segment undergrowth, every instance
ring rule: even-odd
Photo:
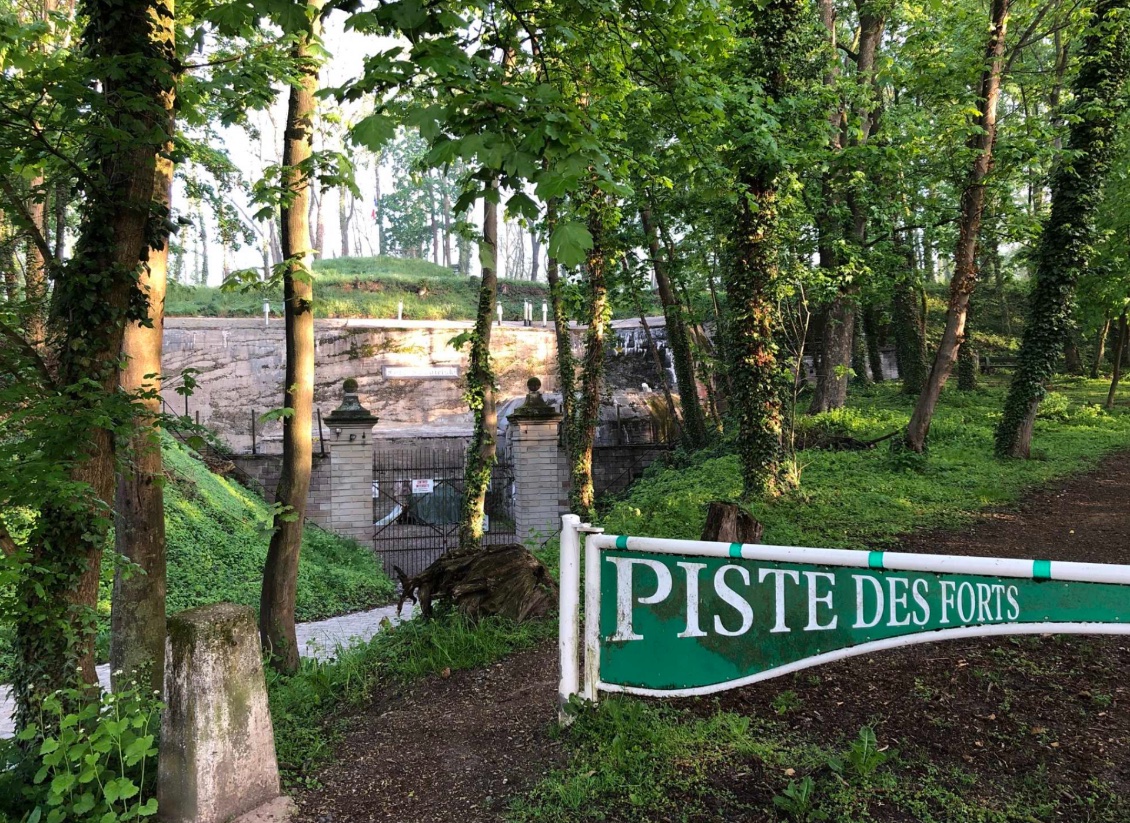
[[[328,760],[345,724],[344,714],[359,710],[378,686],[392,686],[430,675],[485,666],[510,653],[536,645],[556,635],[556,621],[533,621],[520,624],[501,618],[486,618],[474,624],[456,612],[440,610],[432,621],[412,620],[386,627],[365,644],[337,650],[332,660],[303,659],[299,672],[292,676],[269,675],[268,686],[279,761],[288,784],[311,783],[313,769]]]
[[[270,510],[261,497],[231,481],[212,473],[195,454],[168,436],[162,441],[166,482],[164,487],[168,565],[167,580],[167,607],[169,613],[221,600],[258,608],[263,568],[269,543]],[[306,527],[299,567],[296,615],[303,622],[371,608],[390,601],[396,589],[371,552],[353,540],[343,538],[312,525]],[[108,634],[114,558],[109,550],[104,560],[98,614],[100,659],[104,661],[108,653]],[[0,622],[0,683],[7,682],[11,660],[11,628]]]
[[[1047,409],[1038,417],[1033,444],[1035,460],[1000,460],[992,456],[993,432],[1003,402],[1005,377],[994,377],[976,392],[959,392],[953,384],[945,390],[930,432],[927,455],[906,457],[881,444],[865,452],[805,450],[796,454],[801,474],[800,487],[773,500],[756,502],[749,509],[765,526],[764,543],[851,548],[885,545],[914,529],[956,526],[979,510],[1016,501],[1026,489],[1094,465],[1105,454],[1130,444],[1130,414],[1125,406],[1108,412],[1097,405],[1106,397],[1107,381],[1062,378]],[[602,523],[608,532],[690,539],[699,538],[709,500],[738,500],[741,486],[738,459],[726,442],[685,459],[673,470],[655,470],[635,485],[629,495],[610,509]],[[862,440],[871,440],[905,428],[914,400],[900,394],[897,383],[886,383],[855,391],[847,408],[816,417],[817,423]]]

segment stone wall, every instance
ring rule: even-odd
[[[316,322],[316,368],[315,405],[326,415],[339,404],[341,382],[349,376],[358,379],[361,402],[381,419],[380,435],[411,435],[420,430],[469,433],[472,420],[462,396],[462,376],[467,364],[467,347],[457,351],[448,341],[472,327],[467,321],[320,320]],[[285,357],[283,322],[274,320],[265,328],[262,320],[227,318],[169,318],[165,321],[164,370],[170,377],[163,396],[175,414],[185,413],[185,400],[175,392],[182,369],[196,369],[196,387],[187,404],[188,413],[213,429],[237,452],[251,451],[251,416],[282,406]],[[554,389],[556,365],[553,328],[508,323],[493,328],[491,349],[502,402],[525,395],[525,381],[532,373],[541,376],[548,390]],[[257,451],[281,451],[281,421],[257,424]],[[445,368],[454,376],[423,378],[386,375],[386,368]],[[331,437],[323,424],[322,438]]]
[[[330,453],[322,454],[316,450],[313,459],[310,491],[307,502],[307,518],[322,527],[329,528],[331,521],[331,495],[332,459]],[[281,474],[282,458],[281,454],[244,454],[232,456],[235,465],[247,474],[257,489],[269,503],[273,503],[278,481]]]

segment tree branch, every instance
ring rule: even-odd
[[[45,385],[50,386],[55,382],[50,370],[38,352],[24,337],[0,321],[0,335],[9,340],[31,361],[43,379]]]
[[[7,176],[0,175],[0,189],[8,200],[8,205],[18,216],[21,227],[30,237],[32,241],[43,256],[50,269],[55,270],[58,262],[54,255],[54,251],[47,242],[40,227],[36,224],[29,211],[24,200],[16,190]]]

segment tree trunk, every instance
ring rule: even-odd
[[[351,257],[351,252],[349,219],[346,207],[347,192],[345,188],[339,189],[339,207],[338,212],[341,242],[341,257]]]
[[[266,561],[261,593],[259,625],[262,643],[274,669],[288,674],[297,671],[299,664],[295,619],[298,568],[312,467],[312,438],[315,337],[312,309],[311,242],[308,209],[312,181],[302,166],[312,157],[313,119],[315,115],[318,69],[312,46],[320,36],[321,4],[310,4],[311,26],[292,47],[292,57],[301,68],[299,83],[291,87],[283,149],[283,181],[290,195],[280,214],[282,252],[287,262],[284,277],[286,372],[283,405],[290,412],[283,420],[283,465],[274,500],[280,509],[274,516],[273,531]]]
[[[1117,143],[1121,113],[1126,109],[1126,98],[1120,91],[1130,71],[1130,31],[1125,0],[1097,0],[1091,11],[1091,23],[1081,51],[1081,65],[1074,83],[1074,102],[1068,144],[1070,162],[1058,163],[1051,185],[1051,210],[1035,254],[1034,285],[1017,365],[996,435],[996,453],[1001,456],[1028,457],[1035,415],[1056,367],[1059,353],[1070,324],[1071,305],[1078,278],[1086,265],[1095,234],[1095,215]]]
[[[604,378],[605,336],[610,315],[607,282],[609,253],[607,248],[610,204],[605,194],[595,189],[589,193],[589,210],[588,227],[594,243],[587,255],[586,266],[587,305],[588,313],[584,355],[581,366],[581,396],[574,412],[574,418],[569,440],[571,463],[571,495],[572,511],[580,516],[584,522],[595,522],[595,495],[592,473],[592,454],[599,417]]]
[[[734,169],[738,194],[733,242],[733,260],[724,273],[728,301],[727,342],[731,388],[730,407],[738,419],[738,438],[743,500],[752,500],[776,491],[780,484],[782,409],[775,331],[778,296],[778,183],[785,164],[771,136],[757,137],[764,121],[747,122],[745,109],[736,110],[734,123],[753,144],[738,152]],[[798,56],[794,41],[806,24],[811,10],[805,0],[770,0],[750,15],[742,33],[751,46],[744,54],[746,82],[754,83],[770,108],[792,91],[792,75]]]
[[[954,257],[954,271],[950,286],[950,295],[945,327],[928,379],[920,395],[906,432],[905,443],[913,451],[922,452],[925,448],[932,417],[942,390],[957,360],[959,349],[965,337],[965,323],[969,300],[976,283],[975,251],[980,230],[986,188],[985,179],[992,167],[994,145],[997,128],[997,105],[999,99],[1009,4],[1009,0],[992,0],[991,32],[986,51],[986,67],[979,83],[977,131],[970,139],[969,144],[977,155],[961,196],[959,234]]]
[[[1127,319],[1127,313],[1124,309],[1120,317],[1118,327],[1118,333],[1114,355],[1113,364],[1112,379],[1105,405],[1106,410],[1114,409],[1114,402],[1121,376],[1123,356],[1127,347],[1127,339],[1130,332]]]
[[[540,271],[541,242],[539,232],[535,228],[530,231],[531,243],[531,273],[530,278],[531,282],[538,282]]]
[[[26,323],[27,341],[41,351],[45,343],[47,308],[46,304],[47,292],[47,261],[38,244],[29,239],[26,244],[25,261],[25,285],[24,296],[29,306],[29,312]],[[29,216],[35,229],[42,236],[46,236],[46,205],[44,201],[44,178],[38,177],[31,182],[30,187],[31,196],[27,204]]]
[[[198,209],[199,232],[200,240],[200,252],[198,280],[197,285],[207,286],[210,278],[209,263],[209,248],[207,220],[202,205]]]
[[[477,311],[466,378],[466,396],[474,418],[474,429],[467,453],[463,498],[459,527],[459,545],[461,551],[478,551],[482,546],[486,494],[496,460],[497,415],[494,392],[494,376],[490,353],[493,320],[497,300],[498,192],[497,182],[493,181],[483,200],[483,239],[480,252],[482,274]]]
[[[125,327],[143,316],[144,302],[137,300],[136,272],[165,213],[154,205],[155,166],[166,139],[161,124],[167,121],[175,84],[172,3],[164,0],[123,5],[109,0],[88,0],[83,48],[93,64],[108,70],[100,80],[107,127],[92,138],[87,150],[100,183],[87,189],[75,253],[64,275],[57,280],[51,307],[55,383],[69,424],[58,427],[52,447],[60,458],[73,461],[65,496],[46,501],[28,544],[30,557],[15,584],[14,648],[18,661],[14,686],[19,728],[38,721],[38,698],[55,690],[95,682],[94,625],[103,552],[115,490],[113,433],[105,422],[109,398],[118,391],[120,357]]]
[[[55,185],[54,198],[54,255],[56,263],[62,263],[65,255],[66,222],[69,193],[69,186],[64,182],[60,182]]]
[[[122,351],[126,362],[119,379],[122,389],[129,394],[144,392],[149,395],[135,402],[144,407],[146,414],[136,420],[130,443],[131,461],[118,478],[115,511],[115,549],[133,568],[115,570],[111,615],[110,666],[115,690],[129,688],[132,682],[147,683],[152,691],[162,693],[166,627],[166,546],[161,441],[155,419],[161,412],[161,386],[164,308],[169,254],[169,234],[166,226],[162,231],[163,243],[150,251],[148,266],[143,268],[138,284],[148,297],[148,324],[132,323],[126,328]],[[171,201],[174,166],[167,153],[159,158],[156,166],[155,196],[167,210]],[[170,94],[169,153],[175,127]]]
[[[704,541],[746,544],[758,544],[762,541],[763,527],[749,512],[735,504],[719,501],[713,501],[709,503],[707,516],[700,539]]]
[[[443,186],[442,197],[443,233],[443,264],[446,268],[450,269],[452,262],[451,229],[451,202],[446,180],[442,180],[441,185]]]
[[[10,224],[5,213],[0,209],[0,271],[3,275],[5,300],[9,303],[15,303],[19,297],[19,280],[15,256],[18,239],[18,235],[14,226]]]
[[[564,431],[566,448],[571,456],[571,427],[574,414],[576,367],[569,329],[569,322],[564,299],[564,284],[561,280],[558,261],[551,254],[547,259],[547,279],[549,287],[551,308],[554,324],[556,341],[559,388],[562,396],[562,412],[565,422]],[[551,198],[546,205],[546,226],[547,236],[551,236],[557,222],[557,201]]]
[[[852,303],[853,297],[842,294],[836,297],[826,310],[822,331],[819,362],[816,374],[813,396],[807,413],[813,415],[842,407],[846,401],[850,365],[852,361],[854,338],[854,312]]]
[[[976,379],[978,360],[973,341],[973,336],[972,332],[974,316],[974,302],[970,300],[967,310],[967,318],[965,330],[966,338],[959,351],[957,367],[957,386],[960,391],[975,391],[977,384]]]
[[[682,431],[687,444],[690,448],[702,448],[708,440],[705,421],[699,400],[691,347],[681,306],[676,299],[660,249],[658,234],[649,207],[640,210],[642,226],[646,236],[661,303],[666,321],[667,336],[673,361],[682,415]]]
[[[1065,344],[1065,371],[1069,374],[1075,376],[1083,376],[1086,372],[1079,344],[1077,329],[1073,325],[1068,331],[1068,333]]]
[[[878,310],[873,306],[867,306],[863,311],[863,325],[866,342],[868,361],[872,381],[876,383],[884,382],[880,340],[880,328]]]
[[[1106,341],[1110,331],[1111,325],[1111,319],[1108,311],[1106,315],[1102,326],[1098,334],[1095,345],[1095,350],[1090,372],[1090,378],[1097,379],[1100,375],[1101,367],[1105,352]]]
[[[895,282],[892,306],[892,328],[900,378],[902,382],[902,393],[915,396],[919,394],[924,384],[927,374],[927,365],[925,340],[921,332],[918,294],[908,274]]]
[[[380,172],[382,160],[382,155],[377,155],[374,174],[375,189],[374,202],[374,218],[377,229],[377,252],[378,256],[387,254],[385,241],[384,216],[381,186]]]

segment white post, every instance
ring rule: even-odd
[[[264,323],[265,327],[269,325],[269,319],[270,305],[268,300],[264,299],[263,303]]]
[[[571,698],[579,692],[579,668],[580,586],[580,517],[573,514],[562,515],[562,526],[560,539],[559,610],[559,647],[560,667],[558,719],[562,726],[570,724],[573,718],[565,712],[565,707]]]
[[[547,315],[548,313],[548,308],[547,303],[543,300],[542,307],[542,318],[543,327],[548,325]]]
[[[403,305],[404,307],[403,301],[398,301],[398,313],[397,320],[400,321],[403,319]]]
[[[501,326],[503,317],[503,309],[500,302],[497,305],[497,309],[498,325]]]
[[[592,527],[585,523],[580,529],[587,534],[585,545],[585,596],[584,619],[585,623],[584,698],[594,704],[598,698],[599,665],[600,607],[600,560],[601,552],[597,542],[598,536],[603,533],[603,529]]]

